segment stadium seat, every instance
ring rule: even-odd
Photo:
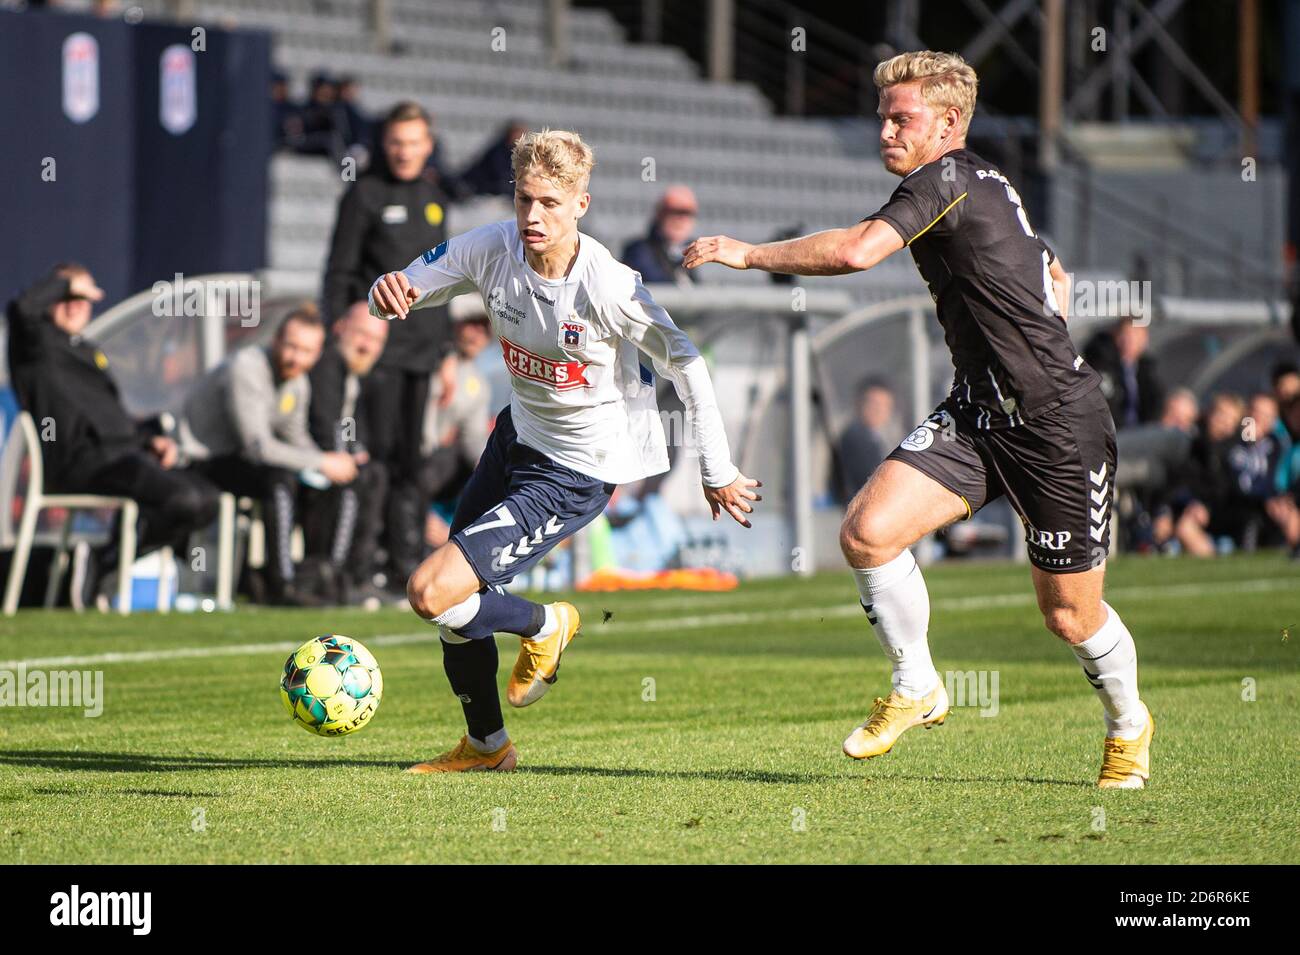
[[[68,564],[73,532],[72,511],[93,509],[107,509],[121,512],[117,596],[119,613],[130,614],[132,602],[131,569],[136,557],[136,526],[139,506],[131,498],[85,494],[49,494],[44,491],[42,457],[39,452],[40,442],[34,420],[26,410],[17,416],[6,442],[0,464],[0,541],[13,549],[3,603],[3,615],[12,616],[16,613],[36,532],[37,519],[42,510],[61,508],[69,512],[63,523],[45,596],[45,606],[52,607]],[[160,548],[161,565],[158,609],[163,613],[170,609],[170,573],[173,563],[171,547]],[[27,487],[23,496],[22,513],[16,535],[11,524],[12,507],[24,458],[29,462]]]

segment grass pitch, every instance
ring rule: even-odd
[[[840,741],[888,688],[888,671],[846,573],[748,584],[729,594],[578,595],[585,626],[548,698],[506,717],[521,756],[517,773],[408,777],[400,769],[450,747],[463,732],[459,706],[447,687],[434,632],[410,614],[245,610],[233,614],[109,617],[30,611],[0,625],[0,668],[102,669],[106,703],[99,719],[65,708],[0,708],[0,863],[186,862],[345,863],[420,862],[1292,863],[1300,847],[1295,821],[1300,701],[1300,569],[1277,556],[1209,561],[1121,559],[1111,562],[1108,596],[1138,640],[1143,695],[1157,718],[1152,785],[1142,793],[1095,790],[1103,736],[1098,703],[1070,651],[1043,630],[1023,565],[948,566],[927,571],[933,608],[931,642],[939,671],[975,672],[969,684],[987,695],[956,707],[944,728],[909,731],[888,756],[859,764],[839,754]],[[322,631],[354,635],[376,652],[385,673],[386,695],[372,724],[354,737],[322,740],[291,726],[278,701],[277,684],[287,652]],[[501,638],[503,682],[514,655],[514,638]]]

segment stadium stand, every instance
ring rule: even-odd
[[[271,31],[275,38],[275,62],[301,94],[312,74],[325,68],[357,77],[363,110],[376,115],[401,98],[416,99],[433,112],[448,165],[462,169],[514,116],[531,125],[579,129],[597,151],[589,229],[612,249],[641,234],[664,184],[683,181],[696,190],[701,205],[700,230],[765,239],[796,226],[806,231],[842,224],[847,210],[864,214],[885,200],[896,184],[865,149],[852,154],[830,125],[813,120],[778,117],[758,92],[748,85],[709,83],[677,48],[628,43],[616,21],[604,10],[571,10],[571,66],[563,70],[549,65],[543,26],[544,5],[526,0],[472,4],[443,0],[397,0],[391,5],[396,41],[393,52],[375,53],[364,0],[286,0],[270,8],[253,0],[199,0],[192,5],[196,19]],[[269,266],[291,272],[318,273],[325,255],[337,197],[346,183],[327,161],[281,153],[273,161]],[[921,286],[910,261],[890,261],[868,282],[860,275],[849,282],[857,295],[875,300],[918,291]],[[767,282],[759,273],[735,273],[709,281]],[[502,28],[509,57],[493,52],[493,29]],[[167,5],[161,0],[140,3],[147,15],[162,16]],[[653,160],[653,181],[642,178],[648,160]]]

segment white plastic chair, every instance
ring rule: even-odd
[[[132,582],[131,570],[136,554],[137,503],[131,498],[88,494],[49,494],[44,491],[43,459],[35,423],[28,411],[21,411],[16,419],[4,447],[3,457],[0,461],[0,509],[0,536],[12,542],[12,557],[3,602],[3,615],[12,616],[16,613],[26,574],[40,511],[52,508],[62,508],[71,511],[89,509],[121,510],[118,579],[118,612],[129,615],[131,608]],[[52,605],[68,563],[73,521],[70,513],[62,528],[46,595],[46,606]],[[19,526],[15,535],[11,526],[11,503],[15,495],[24,455],[30,460],[29,475]],[[170,581],[173,559],[171,547],[161,549],[161,569],[159,581],[159,612],[170,610]]]

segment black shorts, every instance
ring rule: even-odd
[[[1099,388],[1011,428],[978,429],[950,396],[887,457],[911,465],[964,499],[968,518],[1004,493],[1024,524],[1030,561],[1045,572],[1070,573],[1097,568],[1108,555],[1110,539],[1110,510],[1117,453],[1113,419]]]

